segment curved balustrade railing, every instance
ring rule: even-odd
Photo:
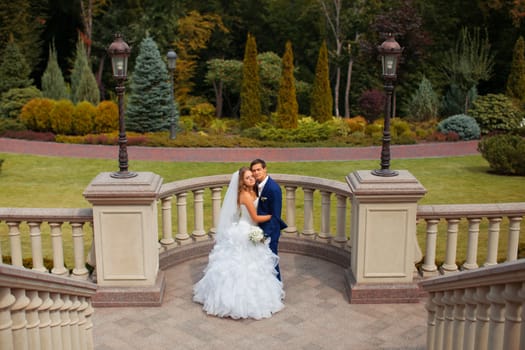
[[[93,224],[92,208],[70,209],[46,208],[0,208],[0,222],[4,222],[8,227],[8,238],[12,265],[22,267],[24,254],[22,237],[20,228],[22,224],[27,224],[29,228],[29,236],[31,251],[32,269],[41,272],[47,272],[44,263],[42,245],[42,227],[45,223],[49,225],[52,254],[53,266],[50,272],[56,275],[69,275],[74,278],[81,279],[88,279],[85,257],[85,224]],[[65,266],[63,229],[65,224],[70,224],[72,235],[71,239],[73,252],[68,252],[73,256],[74,266],[69,267]],[[2,261],[2,250],[0,245],[0,264]]]
[[[427,350],[459,349],[472,350],[488,350],[493,349],[512,350],[525,348],[525,324],[523,319],[525,307],[525,260],[521,259],[493,266],[425,280],[419,283],[429,294],[426,307],[428,312],[427,331]]]
[[[470,270],[478,268],[478,251],[480,234],[486,234],[486,253],[485,260],[482,265],[487,266],[498,264],[498,251],[502,242],[500,238],[500,225],[503,219],[508,221],[508,231],[505,261],[515,261],[518,257],[518,250],[520,239],[521,222],[525,213],[525,202],[516,203],[484,204],[436,205],[426,205],[418,207],[417,217],[420,221],[424,221],[426,229],[424,261],[420,269],[424,277],[455,272],[462,270]],[[441,265],[437,265],[436,253],[438,236],[438,226],[440,222],[446,222],[446,246],[444,259]],[[466,224],[467,229],[466,236],[467,241],[465,262],[459,267],[457,260],[459,227],[462,222]],[[486,232],[480,231],[480,224],[483,220],[488,222]]]
[[[91,300],[98,286],[90,282],[70,279],[12,266],[0,264],[0,349],[4,350],[27,349],[51,349],[55,350],[70,349],[90,350],[94,348],[93,344],[92,319],[93,310]]]

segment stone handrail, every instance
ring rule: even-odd
[[[471,271],[428,279],[420,282],[420,286],[430,294],[426,306],[428,312],[427,333],[427,350],[459,349],[472,350],[499,349],[506,350],[523,349],[525,341],[523,314],[525,303],[525,260],[520,260],[508,262],[497,265]]]
[[[29,226],[32,264],[32,269],[41,272],[48,272],[43,263],[42,242],[42,225],[45,223],[49,224],[53,255],[53,267],[50,272],[56,275],[70,275],[70,269],[65,266],[64,257],[63,226],[67,223],[71,224],[72,233],[74,265],[71,269],[71,277],[84,280],[88,278],[88,271],[85,266],[85,257],[84,244],[85,238],[84,225],[93,223],[92,208],[69,209],[49,208],[0,208],[0,222],[5,222],[8,227],[8,236],[12,266],[23,267],[23,244],[20,230],[20,226],[25,222]],[[0,264],[2,261],[2,252],[0,247]]]
[[[497,265],[500,230],[500,224],[505,217],[508,221],[508,240],[506,250],[506,261],[515,261],[518,257],[518,251],[521,221],[525,215],[525,201],[515,203],[485,204],[437,205],[424,205],[418,207],[417,217],[426,223],[426,244],[423,264],[420,271],[424,277],[450,273],[462,270],[478,269],[478,237],[480,233],[480,224],[483,219],[488,220],[488,242],[486,259],[483,266]],[[459,224],[461,220],[466,220],[468,224],[466,261],[459,267],[456,261]],[[436,261],[436,251],[438,231],[438,225],[442,219],[446,221],[447,228],[446,237],[446,249],[444,263],[438,268]]]
[[[74,280],[67,278],[37,272],[18,267],[0,264],[0,348],[4,350],[27,349],[51,349],[55,350],[70,349],[93,350],[92,315],[94,311],[90,300],[96,291],[97,286],[91,282]]]

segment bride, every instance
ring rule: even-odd
[[[269,249],[269,239],[265,239],[256,223],[269,221],[272,215],[256,215],[256,208],[259,199],[254,191],[255,179],[249,168],[243,167],[233,174],[221,208],[216,237],[216,242],[209,256],[209,261],[201,280],[196,283],[193,288],[193,301],[203,304],[203,309],[207,314],[222,317],[230,317],[234,319],[245,318],[252,318],[256,319],[267,318],[284,307],[282,301],[284,294],[282,282],[277,279],[275,267],[280,259]]]

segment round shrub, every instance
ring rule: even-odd
[[[7,118],[16,119],[19,115],[24,105],[29,101],[34,98],[41,98],[42,94],[40,90],[33,86],[25,88],[17,88],[11,89],[1,95],[0,104],[0,116],[7,117]]]
[[[73,125],[73,133],[76,135],[84,135],[88,134],[92,132],[94,128],[94,122],[95,116],[97,111],[94,105],[87,101],[83,101],[78,103],[75,107],[73,117],[74,122]]]
[[[443,120],[438,124],[437,129],[440,133],[447,134],[453,132],[457,133],[461,141],[462,140],[466,140],[479,139],[480,135],[480,128],[475,119],[467,115],[462,114],[458,114],[447,118]]]
[[[495,173],[502,174],[518,175],[525,176],[525,139],[519,135],[501,134],[492,137],[488,137],[481,140],[478,146],[478,149],[482,155],[489,163],[490,167]]]
[[[35,131],[51,131],[51,112],[54,108],[56,101],[51,99],[43,98],[36,98],[29,101],[24,106],[19,116],[20,121],[30,130]]]
[[[73,128],[73,115],[75,108],[71,100],[66,99],[62,99],[57,101],[55,105],[50,114],[51,120],[51,127],[53,132],[57,134],[72,134]]]
[[[214,118],[215,120],[215,112],[216,112],[215,108],[212,104],[205,102],[207,103],[201,103],[196,105],[192,107],[190,111],[190,115],[193,119],[195,123],[198,127],[205,128],[209,126]]]
[[[114,131],[118,130],[119,126],[119,115],[118,106],[115,102],[108,100],[99,103],[96,108],[96,113],[94,117],[94,128],[95,133],[105,133]]]
[[[468,112],[477,122],[483,135],[495,132],[508,132],[518,129],[523,118],[523,113],[514,103],[512,99],[502,94],[486,94],[488,95],[478,97],[473,103],[473,107]]]

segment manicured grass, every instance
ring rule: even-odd
[[[78,208],[91,206],[81,194],[98,173],[118,170],[118,162],[113,160],[49,157],[0,153],[0,159],[5,159],[0,176],[0,207]],[[408,170],[421,182],[428,192],[418,203],[423,204],[501,203],[506,202],[525,202],[525,179],[521,177],[500,176],[489,173],[488,163],[480,156],[466,156],[462,157],[391,160],[391,168]],[[195,177],[220,174],[230,174],[245,163],[163,162],[137,161],[130,160],[129,169],[135,171],[149,171],[161,175],[165,183]],[[375,169],[379,167],[379,161],[367,161],[286,162],[268,162],[269,173],[296,174],[326,178],[345,182],[345,176],[356,170]],[[0,237],[4,237],[2,247],[7,247],[5,225],[0,225]],[[425,239],[420,225],[419,239],[422,245]],[[444,251],[443,240],[441,240],[438,255]],[[302,211],[298,210],[298,225],[302,220]],[[502,223],[502,233],[507,229]],[[298,200],[302,196],[298,190]],[[458,247],[466,242],[460,242]],[[444,239],[445,235],[439,234]]]

